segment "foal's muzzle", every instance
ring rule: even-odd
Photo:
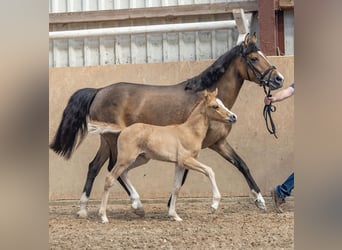
[[[237,120],[237,116],[234,114],[230,115],[229,114],[228,121],[231,123],[235,123]]]

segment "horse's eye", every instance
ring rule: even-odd
[[[211,107],[216,110],[220,108],[219,107],[218,105],[215,105]]]
[[[258,60],[258,58],[256,57],[252,57],[251,60],[253,63],[257,62]]]

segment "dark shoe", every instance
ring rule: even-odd
[[[271,192],[273,203],[275,208],[278,213],[283,213],[283,211],[280,207],[284,202],[285,204],[285,200],[282,199],[278,194],[276,190],[277,189],[273,189]]]

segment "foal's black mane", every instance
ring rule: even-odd
[[[190,79],[186,80],[185,90],[191,90],[196,92],[211,88],[223,75],[233,60],[236,56],[240,55],[244,56],[252,52],[260,50],[254,42],[250,42],[245,49],[243,41],[241,44],[236,46],[229,51],[222,55],[208,68],[198,75]]]

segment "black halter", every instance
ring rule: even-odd
[[[263,86],[264,91],[266,96],[268,97],[272,96],[270,93],[269,84],[272,73],[276,68],[275,66],[271,66],[262,73],[256,68],[255,67],[251,61],[247,58],[247,54],[249,54],[244,51],[243,45],[241,45],[241,51],[242,49],[241,56],[244,58],[246,67],[246,71],[248,79],[250,82],[250,77],[248,72],[248,68],[250,68],[259,82],[260,86]],[[270,134],[272,134],[277,138],[275,125],[272,118],[271,113],[276,111],[276,107],[270,103],[269,105],[265,105],[263,111],[263,115],[266,123],[266,127]],[[267,92],[266,87],[268,87],[268,91]]]

